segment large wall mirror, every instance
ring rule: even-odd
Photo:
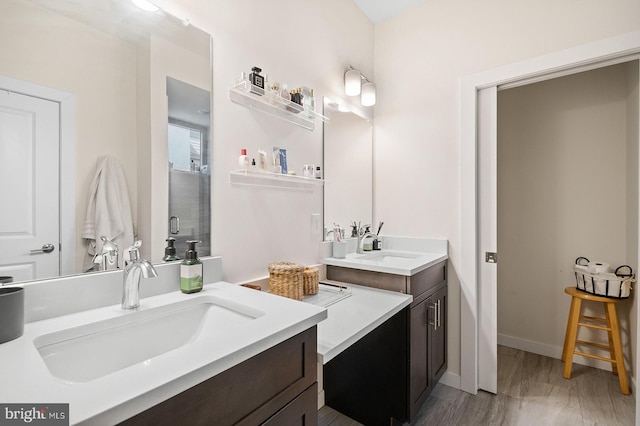
[[[372,122],[351,111],[338,101],[334,101],[328,98],[324,98],[324,114],[330,118],[324,125],[323,132],[324,176],[325,180],[324,193],[324,224],[328,229],[332,229],[335,223],[345,228],[346,236],[350,236],[350,223],[359,221],[363,224],[372,224],[373,165]]]
[[[1,0],[0,6],[0,157],[0,276],[11,276],[18,282],[84,272],[88,254],[83,232],[87,230],[87,214],[91,188],[102,158],[108,157],[120,165],[128,194],[134,232],[143,242],[142,255],[153,262],[162,261],[166,237],[170,235],[169,216],[183,213],[170,213],[170,204],[186,203],[173,195],[185,194],[185,187],[198,196],[187,201],[202,215],[183,218],[179,240],[195,238],[205,242],[199,253],[207,256],[210,221],[211,90],[212,86],[211,38],[207,33],[162,11],[145,12],[128,0]],[[184,153],[186,164],[170,168],[170,152]],[[110,209],[118,200],[112,195],[103,205]]]

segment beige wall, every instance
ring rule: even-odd
[[[375,26],[375,72],[373,78],[377,82],[378,100],[375,110],[374,139],[374,220],[384,220],[386,232],[392,235],[447,238],[450,242],[449,297],[449,373],[460,374],[460,305],[468,302],[461,299],[457,270],[460,265],[460,171],[460,78],[496,67],[639,29],[640,3],[634,0],[616,0],[605,2],[597,0],[556,2],[547,0],[514,4],[499,0],[478,2],[455,0],[447,2],[428,2]],[[397,205],[406,205],[407,209],[398,209]]]
[[[628,65],[613,66],[498,92],[498,250],[500,254],[498,273],[498,342],[559,358],[562,350],[569,300],[562,290],[567,286],[576,285],[571,264],[580,256],[618,266],[630,262],[629,250],[637,254],[637,226],[627,227],[627,215],[637,213],[637,183],[632,177],[637,175],[637,161],[627,163],[627,149],[637,149],[637,136],[633,145],[627,135]],[[622,303],[619,312],[626,354],[630,356],[637,340],[629,332],[636,319],[629,311],[632,301]],[[606,342],[606,335],[580,332],[588,340]],[[602,308],[596,304],[594,313],[603,317]]]

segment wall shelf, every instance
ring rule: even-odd
[[[279,96],[274,96],[262,89],[247,82],[242,82],[237,84],[229,89],[229,97],[232,102],[242,105],[246,107],[258,110],[309,130],[314,130],[316,121],[328,121],[328,118],[323,115],[316,112],[305,111],[303,107]]]
[[[325,180],[306,177],[287,175],[254,170],[237,170],[229,172],[229,180],[232,184],[256,186],[293,189],[298,190],[312,191],[318,186],[322,186]]]

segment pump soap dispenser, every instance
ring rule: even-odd
[[[168,237],[165,241],[167,242],[167,246],[165,249],[165,255],[162,260],[165,262],[168,262],[180,260],[176,253],[176,249],[174,245],[175,243],[175,238],[171,237]]]
[[[197,258],[196,244],[201,241],[192,240],[187,241],[188,247],[185,257],[180,266],[180,288],[183,293],[193,293],[201,291],[203,287],[203,278],[202,273],[203,269],[202,262]]]

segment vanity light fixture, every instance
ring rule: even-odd
[[[349,68],[345,73],[344,81],[345,83],[345,94],[348,96],[356,96],[361,94],[361,104],[364,106],[373,106],[376,102],[376,88],[374,83],[369,80],[357,70],[350,66]]]
[[[358,96],[361,92],[361,75],[359,71],[354,69],[352,68],[345,72],[345,94],[348,96]]]
[[[131,0],[136,6],[145,11],[152,12],[157,12],[160,8],[148,0]]]
[[[376,91],[375,84],[372,82],[366,81],[362,86],[361,104],[364,106],[371,106],[375,105],[376,101]]]

